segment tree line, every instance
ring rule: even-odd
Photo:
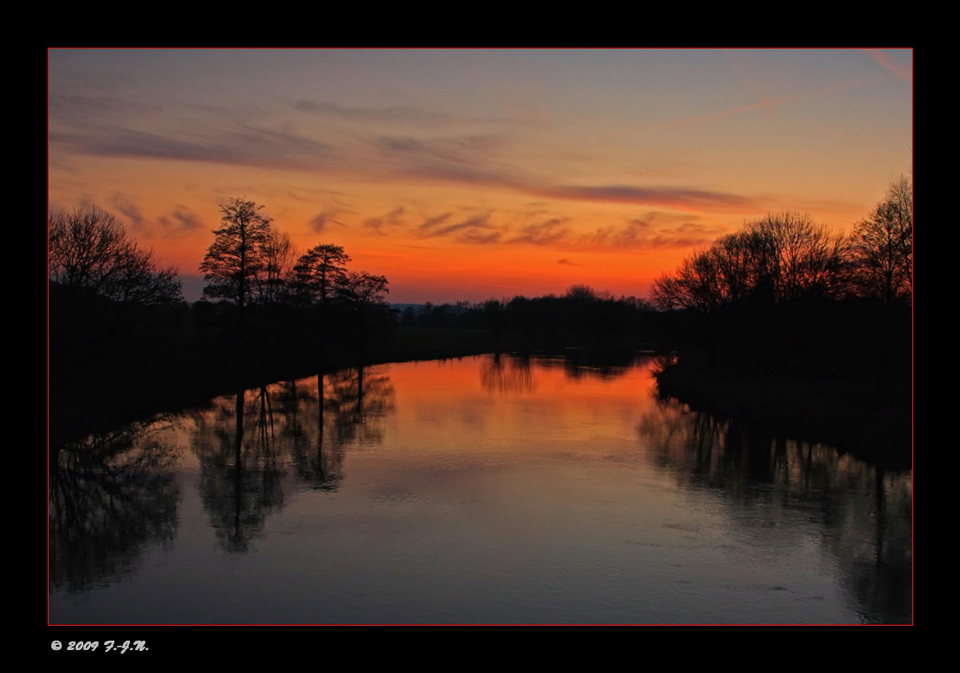
[[[859,379],[876,391],[909,391],[912,367],[913,221],[913,195],[909,180],[902,176],[891,184],[884,199],[846,235],[830,231],[807,216],[794,213],[773,214],[744,225],[739,231],[719,238],[710,247],[687,256],[674,272],[662,274],[654,283],[651,299],[665,320],[660,343],[705,355],[711,367],[768,374],[835,376]]]
[[[654,283],[651,300],[661,310],[692,309],[705,312],[740,304],[772,305],[810,297],[842,299],[855,297],[876,299],[886,304],[911,301],[913,286],[913,255],[912,246],[913,210],[912,187],[904,176],[891,184],[885,199],[863,220],[857,223],[849,236],[833,233],[807,216],[794,213],[781,213],[745,224],[739,231],[719,238],[708,248],[686,258],[674,272],[661,275]]]
[[[407,307],[399,314],[399,324],[404,327],[425,328],[462,328],[492,331],[496,341],[513,349],[577,347],[599,348],[630,347],[653,340],[652,326],[656,323],[655,308],[645,300],[632,296],[615,297],[608,292],[599,292],[585,284],[571,286],[567,292],[559,296],[552,294],[536,297],[516,296],[510,299],[435,305],[429,302],[418,308]]]
[[[349,269],[350,258],[340,246],[321,243],[298,255],[286,234],[276,230],[255,202],[236,197],[221,206],[221,222],[199,268],[206,281],[201,299],[188,306],[175,268],[163,266],[152,253],[131,240],[116,217],[96,207],[48,216],[49,340],[50,399],[58,430],[67,436],[96,429],[88,423],[101,416],[103,428],[157,408],[202,401],[209,396],[290,376],[310,374],[329,366],[344,366],[365,358],[366,344],[390,332],[396,321],[385,300],[389,287],[386,277]]]
[[[219,306],[211,313],[222,326],[231,326],[232,335],[217,331],[216,338],[233,344],[243,358],[252,358],[281,343],[288,351],[313,350],[315,354],[332,347],[349,345],[360,358],[368,338],[389,327],[393,317],[385,298],[389,291],[389,283],[384,276],[349,269],[350,257],[341,246],[320,243],[298,256],[286,234],[273,229],[272,220],[260,214],[263,206],[241,198],[235,198],[221,206],[221,225],[199,268],[206,282],[201,302],[216,302]],[[202,313],[211,314],[201,306]]]
[[[903,176],[892,183],[884,200],[846,236],[834,233],[805,215],[786,212],[744,224],[740,231],[718,238],[710,247],[684,259],[675,272],[662,274],[653,284],[652,303],[659,310],[694,309],[705,312],[745,302],[775,304],[806,296],[875,298],[886,304],[911,301],[913,285],[912,258],[913,197],[910,181]],[[385,277],[346,269],[351,259],[339,245],[319,244],[298,257],[287,235],[272,228],[272,220],[259,213],[264,207],[240,197],[221,205],[222,221],[199,269],[204,275],[203,300],[233,303],[241,312],[249,305],[317,306],[322,314],[334,303],[348,304],[360,311],[372,306],[384,307],[390,284]],[[121,303],[149,305],[174,304],[184,301],[175,268],[161,266],[153,256],[127,237],[121,224],[110,214],[96,207],[52,216],[48,220],[49,280],[59,287]],[[492,300],[479,304],[443,305],[443,311],[451,316],[502,312],[508,303]],[[573,286],[566,297],[606,301],[611,298],[583,286]],[[425,323],[436,307],[427,303]],[[405,321],[419,322],[408,312]]]
[[[761,362],[860,361],[863,370],[892,352],[909,352],[912,285],[912,188],[906,177],[893,182],[884,200],[846,236],[834,233],[805,216],[789,213],[767,216],[691,255],[654,283],[651,303],[632,297],[617,298],[578,284],[561,296],[523,297],[392,311],[385,300],[390,288],[386,277],[350,269],[351,258],[340,246],[321,242],[301,254],[253,201],[236,197],[221,205],[221,222],[199,268],[206,280],[201,300],[187,305],[176,272],[129,238],[117,218],[96,207],[48,217],[49,337],[51,410],[74,409],[80,421],[97,398],[105,400],[101,407],[124,406],[135,389],[145,408],[192,390],[198,398],[235,389],[255,377],[255,384],[368,360],[367,344],[378,344],[377,358],[390,357],[384,346],[400,325],[409,328],[467,328],[493,335],[482,342],[509,349],[575,346],[605,348],[655,342],[666,348],[694,346],[706,349],[714,359]],[[429,347],[417,350],[417,357],[428,357]],[[423,334],[406,332],[408,340]]]
[[[203,298],[231,302],[242,310],[251,303],[267,306],[285,303],[296,306],[317,305],[323,313],[332,303],[341,302],[361,311],[373,306],[384,306],[389,286],[386,277],[348,270],[346,266],[351,260],[342,247],[328,244],[319,244],[297,258],[288,235],[271,228],[272,220],[260,214],[261,205],[237,197],[221,207],[221,227],[213,232],[216,237],[200,266],[206,282]]]

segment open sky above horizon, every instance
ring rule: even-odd
[[[219,205],[234,196],[256,201],[301,252],[320,243],[340,244],[353,259],[350,268],[387,276],[391,302],[436,303],[561,293],[576,283],[614,294],[647,297],[652,281],[694,250],[770,212],[799,211],[838,231],[847,231],[882,199],[892,179],[911,174],[913,122],[912,50],[191,50],[51,49],[49,61],[48,145],[49,211],[97,205],[116,215],[142,247],[151,248],[162,264],[178,266],[187,300],[197,300],[204,281],[197,270],[220,222]]]

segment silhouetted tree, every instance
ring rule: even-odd
[[[254,277],[252,295],[257,303],[269,306],[284,300],[294,285],[294,261],[296,253],[287,234],[275,231],[271,231],[261,245],[261,270]]]
[[[884,201],[878,204],[870,216],[857,224],[851,236],[851,260],[854,267],[853,277],[857,292],[862,296],[880,298],[886,305],[898,299],[909,300],[912,294],[912,240],[913,206],[912,184],[906,177],[902,176],[891,184]]]
[[[808,216],[784,212],[746,224],[740,231],[720,238],[710,248],[685,259],[674,274],[666,274],[654,281],[653,302],[661,309],[695,308],[707,312],[749,299],[756,303],[769,304],[792,300],[813,293],[825,296],[838,295],[842,288],[846,241],[841,234],[831,234],[824,226],[815,224]]]
[[[300,257],[294,269],[294,277],[297,290],[299,296],[311,302],[316,302],[321,305],[321,309],[325,309],[328,299],[334,296],[334,288],[342,279],[346,271],[345,266],[351,260],[341,246],[321,244],[316,246]]]
[[[182,302],[181,286],[175,268],[161,268],[150,251],[139,250],[137,243],[128,239],[121,223],[112,215],[94,206],[90,210],[76,209],[71,214],[62,213],[48,217],[48,265],[49,279],[63,287],[86,290],[118,302],[152,305]]]
[[[337,282],[336,291],[337,299],[341,306],[350,314],[359,338],[355,345],[363,348],[365,339],[371,327],[380,323],[380,319],[389,316],[389,307],[385,300],[385,295],[389,292],[387,279],[383,276],[378,276],[363,272],[345,272]]]
[[[386,307],[385,295],[389,293],[388,282],[384,276],[378,276],[363,272],[344,272],[338,280],[336,287],[337,297],[359,314],[363,314],[367,310],[374,307]]]
[[[238,198],[233,198],[226,204],[219,206],[223,214],[221,228],[213,231],[217,238],[208,250],[200,268],[207,283],[203,291],[203,297],[233,301],[242,309],[249,300],[256,277],[263,271],[266,264],[264,248],[270,238],[270,219],[258,214],[263,206]]]

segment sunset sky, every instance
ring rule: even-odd
[[[197,269],[220,221],[219,205],[234,196],[256,201],[302,252],[320,242],[341,245],[354,260],[349,267],[388,277],[391,302],[448,302],[560,293],[577,283],[614,294],[648,297],[651,281],[694,250],[768,212],[798,211],[845,232],[882,198],[892,178],[912,172],[913,52],[907,50],[49,50],[49,206],[51,213],[94,204],[115,214],[135,239],[166,265],[178,266],[187,300],[198,299],[204,283]]]

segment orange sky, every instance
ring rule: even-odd
[[[258,202],[301,251],[323,242],[341,245],[353,259],[352,268],[388,276],[391,302],[441,302],[558,293],[579,282],[619,295],[647,296],[651,280],[695,249],[767,212],[799,210],[834,228],[847,230],[881,199],[891,179],[912,169],[912,52],[908,50],[480,50],[50,50],[49,55],[49,199],[51,211],[95,204],[117,215],[135,238],[165,263],[178,266],[188,300],[198,299],[203,284],[197,269],[219,223],[219,204],[236,195]]]

